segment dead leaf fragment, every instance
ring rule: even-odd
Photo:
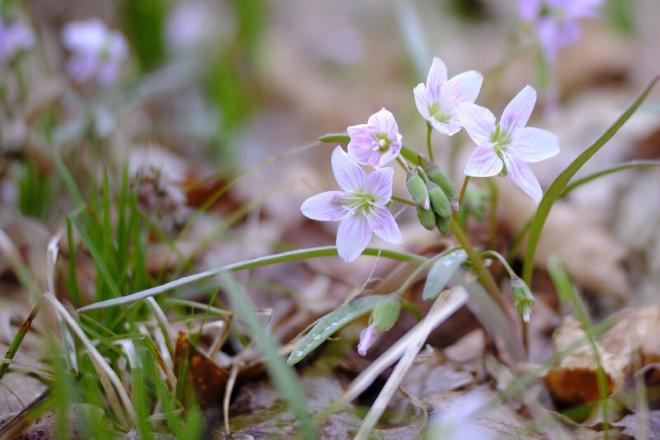
[[[572,403],[592,402],[598,400],[597,369],[591,345],[585,343],[578,348],[568,352],[561,360],[559,365],[550,369],[546,374],[544,378],[545,383],[553,397],[563,402]],[[596,342],[596,347],[601,357],[602,365],[606,375],[608,392],[610,394],[618,392],[623,388],[625,371],[629,362],[629,358],[626,354],[612,353],[604,349],[600,343]],[[553,344],[556,352],[569,351],[575,343],[586,339],[586,335],[579,322],[575,318],[568,316],[553,335]]]

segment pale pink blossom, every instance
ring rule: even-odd
[[[422,83],[418,84],[413,90],[416,105],[419,113],[425,119],[439,132],[450,136],[459,132],[461,128],[460,122],[456,116],[455,109],[459,104],[467,102],[472,103],[477,99],[482,83],[483,77],[479,72],[473,71],[464,72],[449,79],[447,77],[447,68],[441,59],[436,57],[433,61],[427,77],[426,84]]]
[[[358,163],[364,165],[368,165],[378,168],[382,167],[394,160],[399,156],[402,144],[402,136],[399,132],[397,123],[392,113],[383,108],[376,113],[370,116],[366,124],[361,124],[348,127],[347,132],[350,137],[350,141],[348,145],[348,153],[350,157]]]
[[[380,169],[368,174],[338,146],[333,152],[331,161],[334,175],[341,190],[324,192],[311,197],[304,201],[301,207],[302,214],[311,219],[321,221],[340,221],[336,241],[339,256],[346,262],[351,262],[358,258],[370,242],[373,233],[389,243],[401,243],[403,238],[392,214],[385,206],[390,200],[392,195],[393,169],[389,167]]]
[[[128,55],[128,46],[123,36],[118,32],[110,30],[99,19],[91,19],[86,21],[70,22],[64,28],[62,34],[64,46],[71,52],[71,56],[67,63],[67,70],[75,82],[85,82],[95,78],[101,85],[110,85],[117,79],[122,63]]]
[[[0,64],[6,63],[12,60],[16,54],[23,50],[27,50],[33,47],[35,43],[35,37],[31,30],[25,25],[19,22],[9,22],[0,16]]]
[[[528,163],[534,163],[556,156],[559,151],[558,139],[554,134],[542,129],[526,126],[536,102],[536,90],[528,85],[519,92],[505,108],[498,124],[494,115],[486,108],[470,103],[461,104],[457,109],[457,113],[463,126],[477,147],[473,152],[465,168],[465,175],[477,177],[487,177],[499,174],[510,176],[513,182],[517,185],[538,203],[542,196],[542,190]]]
[[[596,17],[602,0],[520,0],[520,14],[523,19],[533,24],[538,38],[547,59],[551,62],[555,60],[559,49],[576,41],[580,35],[579,19]]]

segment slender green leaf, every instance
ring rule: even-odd
[[[609,141],[635,112],[646,98],[660,77],[654,77],[635,100],[603,135],[598,138],[592,145],[581,153],[552,183],[545,193],[539,205],[531,223],[523,267],[523,278],[527,285],[531,286],[534,257],[536,249],[544,224],[555,201],[559,198],[572,177],[578,172],[581,167]]]
[[[212,269],[180,278],[167,283],[124,296],[94,303],[78,309],[80,311],[108,308],[130,303],[163,293],[188,284],[211,278],[228,271],[234,272],[273,264],[303,260],[320,257],[337,256],[337,250],[335,246],[324,246],[320,247],[295,250],[238,262],[216,269]],[[363,251],[363,255],[377,256],[399,261],[421,264],[425,262],[427,258],[416,255],[392,250],[375,248],[368,248]]]
[[[323,135],[318,138],[319,141],[325,143],[347,143],[351,140],[347,133],[329,133],[324,135]]]
[[[307,335],[303,338],[292,352],[287,360],[288,365],[294,365],[300,361],[325,341],[334,333],[352,321],[368,313],[372,310],[382,301],[386,298],[382,295],[372,295],[358,298],[342,305],[319,320]]]
[[[316,439],[316,434],[312,423],[312,419],[308,411],[303,389],[298,378],[293,369],[286,364],[280,355],[278,349],[278,344],[266,330],[251,304],[244,290],[227,271],[220,275],[220,279],[230,299],[233,310],[237,315],[248,327],[255,341],[265,356],[267,369],[275,385],[286,400],[291,410],[299,421],[302,436],[306,439]]]
[[[458,269],[467,259],[466,251],[460,250],[442,257],[436,261],[430,270],[423,290],[423,300],[427,301],[435,299],[445,288],[447,284]]]
[[[571,181],[564,189],[561,194],[561,197],[564,197],[577,188],[598,178],[621,171],[632,169],[639,169],[660,166],[660,160],[635,160],[622,163],[616,165],[593,173],[578,179]]]

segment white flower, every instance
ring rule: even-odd
[[[553,157],[559,153],[558,137],[548,131],[526,126],[536,101],[536,90],[528,85],[521,90],[504,109],[500,122],[496,123],[495,116],[486,108],[470,103],[461,104],[456,111],[463,126],[478,148],[474,150],[465,168],[465,174],[469,176],[484,177],[494,176],[498,174],[509,175],[513,181],[517,185],[538,203],[542,196],[542,190],[528,163],[534,163]]]

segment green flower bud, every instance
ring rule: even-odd
[[[388,296],[378,303],[374,309],[371,316],[371,320],[377,332],[385,332],[391,329],[397,321],[400,313],[401,303],[399,296]]]
[[[413,200],[416,205],[425,209],[429,209],[429,194],[428,189],[424,180],[416,172],[412,172],[408,174],[406,184],[409,192]]]
[[[453,183],[449,177],[439,168],[432,164],[426,168],[426,172],[429,179],[434,183],[439,186],[448,198],[450,199],[454,198],[456,192]]]
[[[420,207],[417,207],[417,216],[420,222],[425,229],[431,230],[435,227],[436,223],[436,217],[433,210],[429,209],[424,209]]]
[[[436,226],[439,231],[442,235],[446,235],[449,233],[450,227],[450,220],[449,218],[439,217],[438,215],[436,222]]]
[[[531,291],[524,281],[520,278],[516,276],[511,278],[512,291],[515,305],[520,317],[525,322],[529,322],[531,313],[531,309],[535,302],[535,300]]]
[[[451,203],[443,191],[438,187],[434,187],[436,188],[431,189],[429,193],[431,205],[436,213],[441,217],[447,218],[451,216],[452,208]]]

